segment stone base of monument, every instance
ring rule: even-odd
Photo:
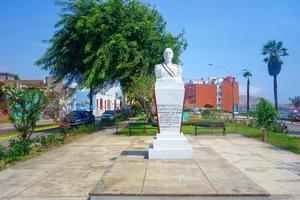
[[[136,152],[133,154],[122,154],[115,160],[113,165],[106,171],[97,184],[89,193],[90,200],[156,200],[172,200],[176,199],[203,200],[211,200],[215,199],[224,200],[240,199],[255,200],[267,200],[269,195],[266,191],[249,178],[239,170],[233,166],[220,155],[210,148],[200,146],[194,143],[194,159],[165,159],[161,160],[153,159],[146,159],[142,153],[137,153],[137,151],[147,152],[146,145],[144,148],[132,146],[124,150],[127,152]],[[141,145],[136,143],[134,145]]]
[[[187,139],[185,138],[183,134],[173,134],[169,133],[171,134],[157,134],[153,143],[152,147],[150,147],[148,153],[149,159],[193,159],[193,150],[189,144]]]

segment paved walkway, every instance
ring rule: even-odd
[[[20,163],[0,172],[0,199],[30,199],[34,200],[43,199],[55,199],[87,200],[89,192],[93,189],[102,176],[106,176],[117,162],[127,155],[119,156],[125,150],[138,149],[142,151],[147,150],[148,144],[152,142],[152,137],[136,136],[127,137],[125,136],[113,136],[111,132],[115,131],[107,129],[90,135],[72,143],[45,153],[33,159]],[[206,176],[204,180],[217,183],[222,177],[217,173],[226,173],[226,171],[215,171],[215,173],[208,173],[215,166],[222,166],[224,163],[230,171],[237,171],[243,176],[243,180],[250,180],[260,188],[271,194],[270,200],[285,199],[293,200],[300,199],[300,156],[274,147],[274,146],[262,143],[258,141],[240,136],[229,136],[225,137],[215,136],[188,136],[193,147],[198,146],[195,152],[200,159],[201,157],[200,151],[210,160],[202,160],[203,172]],[[222,190],[217,188],[218,184],[211,184],[211,191]],[[232,177],[237,178],[236,182],[239,186],[245,183],[239,181],[238,177]],[[139,173],[139,169],[143,167],[138,165],[134,172]],[[131,159],[141,159],[141,156],[136,156]],[[224,191],[233,189],[223,187]],[[161,170],[167,173],[168,168]],[[151,182],[146,183],[151,186]],[[245,190],[248,185],[244,185]]]

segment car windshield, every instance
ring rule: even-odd
[[[82,118],[86,117],[85,113],[84,113],[80,111],[72,111],[74,112],[70,112],[68,115],[68,118],[69,116],[71,120],[74,119]]]
[[[113,115],[114,113],[114,111],[109,110],[107,111],[106,111],[102,114],[108,114]]]

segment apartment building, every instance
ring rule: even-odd
[[[222,78],[214,77],[210,77],[206,80],[202,79],[198,80],[190,80],[186,81],[185,86],[185,107],[194,109],[207,107],[211,107],[214,109],[232,112],[232,99],[234,99],[234,111],[238,113],[239,107],[239,87],[237,82],[232,77],[228,76],[229,77]]]

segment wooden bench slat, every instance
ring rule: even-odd
[[[194,122],[193,125],[195,128],[195,135],[197,135],[198,126],[199,127],[201,127],[211,129],[217,128],[221,129],[222,127],[223,131],[223,135],[226,136],[226,128],[224,122]]]

